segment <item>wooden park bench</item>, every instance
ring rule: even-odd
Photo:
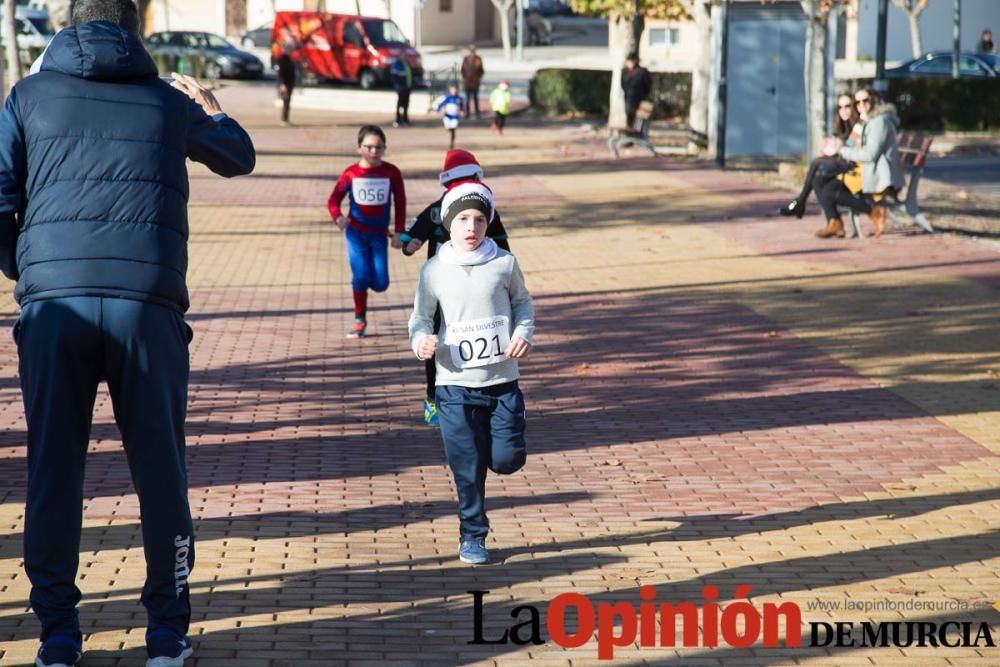
[[[639,104],[632,126],[628,128],[613,128],[607,142],[608,147],[613,153],[616,159],[620,158],[619,149],[629,146],[639,146],[647,149],[656,157],[656,151],[650,141],[649,135],[653,105],[650,101],[644,101]]]
[[[925,133],[915,132],[901,132],[896,139],[903,168],[908,174],[905,198],[901,201],[897,198],[889,199],[889,216],[894,226],[903,226],[898,216],[903,212],[917,225],[927,232],[932,233],[934,229],[924,214],[920,211],[918,199],[918,188],[933,139]],[[850,215],[853,228],[857,238],[863,238],[860,225],[860,220],[856,212],[852,210]]]

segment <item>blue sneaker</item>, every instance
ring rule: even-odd
[[[159,628],[147,633],[146,642],[148,659],[145,667],[183,667],[184,661],[193,655],[193,647],[190,639],[168,628]]]
[[[490,563],[490,557],[485,545],[485,538],[472,538],[462,540],[460,544],[459,555],[460,562],[476,565]]]
[[[439,417],[435,402],[431,400],[425,399],[423,404],[424,410],[424,421],[426,425],[434,426],[439,425]]]
[[[68,636],[55,634],[50,636],[40,647],[34,663],[36,667],[71,667],[79,662],[82,657],[82,648],[80,643]]]

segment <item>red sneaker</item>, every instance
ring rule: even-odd
[[[360,318],[356,318],[350,331],[348,332],[346,338],[355,339],[364,337],[366,332],[366,320]]]

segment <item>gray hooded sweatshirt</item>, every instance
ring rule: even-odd
[[[904,183],[904,178],[897,141],[897,128],[899,121],[895,107],[890,104],[883,104],[873,110],[871,116],[863,127],[860,147],[843,147],[840,152],[845,159],[862,164],[863,192],[867,194],[879,193],[890,187],[901,189]]]
[[[437,370],[436,381],[437,385],[453,385],[479,388],[515,381],[519,376],[517,360],[508,358],[502,354],[510,340],[517,336],[532,344],[534,325],[533,305],[516,258],[511,253],[495,247],[493,240],[487,239],[482,243],[493,245],[475,264],[462,264],[448,242],[421,269],[413,311],[409,321],[409,337],[413,351],[417,354],[421,342],[427,335],[439,335],[439,346],[435,356]],[[433,317],[439,305],[442,313],[442,325],[436,333],[433,328]]]

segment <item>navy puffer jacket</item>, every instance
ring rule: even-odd
[[[199,105],[158,77],[156,68],[136,35],[112,23],[92,22],[63,30],[52,40],[39,71],[14,87],[0,115],[0,268],[17,282],[15,297],[22,305],[34,300],[83,295],[128,298],[160,304],[184,312],[189,305],[186,284],[188,226],[187,217],[188,181],[186,158],[201,162],[224,177],[250,173],[256,159],[251,139],[236,122],[223,115],[209,117]]]

